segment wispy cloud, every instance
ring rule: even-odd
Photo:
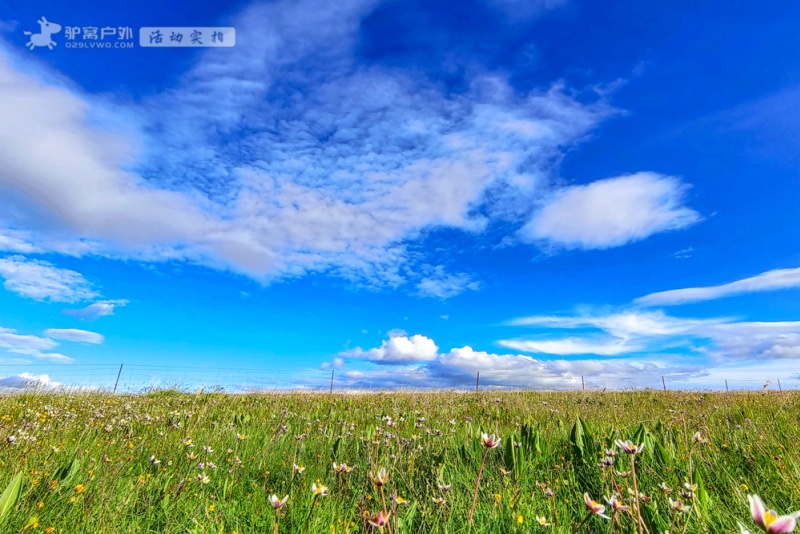
[[[800,268],[791,268],[768,271],[755,276],[720,285],[678,289],[652,293],[633,300],[637,304],[646,306],[675,305],[693,302],[709,300],[746,293],[795,288],[800,287]]]
[[[104,336],[98,333],[79,329],[51,329],[53,328],[45,330],[44,334],[50,338],[78,342],[94,344],[102,344],[104,340]]]
[[[56,347],[58,343],[49,338],[30,335],[21,335],[16,333],[16,330],[0,327],[0,347],[10,352],[20,354],[31,354],[31,352],[38,352]]]
[[[49,300],[55,302],[75,302],[96,297],[98,293],[92,289],[90,283],[79,273],[71,270],[59,268],[48,262],[39,260],[31,260],[18,255],[4,258],[0,258],[0,276],[5,279],[4,288],[21,296],[38,300]]]
[[[679,179],[652,172],[640,172],[635,174],[601,180],[585,185],[567,187],[556,193],[552,201],[545,205],[521,230],[520,234],[523,239],[530,241],[543,241],[557,246],[569,248],[600,249],[622,245],[629,242],[641,240],[653,234],[688,227],[701,219],[699,213],[683,205],[683,198],[686,187]]]
[[[722,317],[703,319],[679,318],[668,316],[661,310],[651,312],[629,311],[613,314],[593,316],[589,315],[557,317],[551,316],[535,316],[513,320],[510,324],[546,328],[546,341],[522,339],[500,340],[499,344],[528,352],[540,352],[558,355],[591,353],[596,355],[629,354],[644,354],[680,348],[682,353],[706,356],[716,361],[757,359],[792,358],[800,357],[800,321],[770,322],[744,321]],[[558,329],[572,329],[589,328],[583,336],[551,339],[558,334]],[[598,339],[598,331],[606,336]]]
[[[445,271],[443,266],[437,266],[430,275],[423,277],[417,284],[417,293],[422,296],[446,299],[456,296],[468,290],[478,290],[480,287],[480,283],[474,280],[468,275],[464,273],[450,274]]]
[[[122,299],[115,300],[103,300],[95,302],[83,308],[75,309],[68,309],[62,310],[63,314],[87,320],[94,320],[100,317],[114,315],[114,308],[126,306],[129,301]]]

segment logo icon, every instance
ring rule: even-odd
[[[61,25],[47,21],[44,16],[39,20],[37,21],[40,26],[40,33],[33,33],[28,31],[24,31],[24,34],[30,36],[30,40],[26,45],[31,50],[37,47],[47,47],[51,50],[58,44],[52,40],[51,36],[62,29]]]

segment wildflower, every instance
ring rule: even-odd
[[[614,457],[618,456],[618,452],[616,450],[612,449],[605,449],[605,451],[604,452],[606,457],[614,458]]]
[[[502,439],[493,434],[492,435],[488,435],[484,433],[481,437],[481,442],[485,447],[490,448],[495,448],[499,446]]]
[[[305,470],[306,468],[303,466],[295,464],[293,464],[293,469],[294,473],[298,474],[302,474]]]
[[[150,463],[155,466],[159,465],[162,462],[153,455],[151,455],[149,459]]]
[[[709,443],[709,440],[702,435],[701,432],[698,431],[694,434],[693,438],[693,442],[701,444],[705,444]]]
[[[668,486],[665,482],[661,482],[658,486],[660,489],[666,493],[670,493],[674,490],[672,488]]]
[[[602,458],[599,464],[600,467],[610,467],[613,465],[614,461],[614,457],[611,457],[607,456],[603,458]]]
[[[354,467],[350,466],[349,466],[345,463],[338,464],[335,462],[333,462],[333,469],[338,473],[350,473]]]
[[[269,501],[272,507],[276,510],[278,510],[283,507],[286,503],[288,499],[288,494],[283,499],[279,499],[276,494],[272,494],[269,498]]]
[[[679,499],[674,500],[671,498],[669,498],[670,507],[675,511],[681,513],[688,512],[691,508],[691,506],[685,504]]]
[[[376,475],[372,477],[372,481],[376,486],[380,487],[385,485],[388,480],[388,474],[385,468],[381,468]]]
[[[85,491],[85,486],[82,484],[79,484],[74,487],[75,493],[81,493]]]
[[[242,441],[246,439],[246,436],[242,434],[238,433],[236,434],[237,440]]]
[[[327,496],[328,491],[328,487],[321,484],[313,483],[312,484],[311,489],[313,494],[316,496]]]
[[[404,505],[408,504],[408,501],[401,496],[400,496],[395,493],[394,492],[391,496],[392,501],[396,504],[399,505]]]
[[[536,516],[536,520],[538,524],[542,527],[549,527],[551,523],[547,522],[547,521],[545,517]]]
[[[616,440],[616,444],[621,450],[627,454],[634,455],[639,453],[644,450],[645,445],[646,444],[642,443],[638,446],[629,440]]]
[[[451,489],[451,484],[439,484],[438,487],[440,491],[445,492],[449,491],[450,487]]]
[[[617,471],[617,475],[622,478],[626,478],[630,476],[631,475],[631,471]]]
[[[519,524],[523,524],[524,522],[524,517],[522,515],[518,515],[517,519],[517,523]]]
[[[503,468],[500,468],[500,471],[503,476],[507,476],[511,474],[514,471],[512,470],[507,470]]]
[[[590,512],[606,519],[611,519],[606,515],[604,513],[606,507],[593,500],[592,500],[587,491],[584,496],[584,501],[586,505]]]
[[[446,504],[446,500],[444,498],[440,497],[434,497],[433,500],[434,503],[438,505],[442,505]]]
[[[617,512],[621,511],[624,512],[629,510],[629,506],[624,505],[624,501],[621,500],[618,495],[612,495],[610,499],[606,497],[604,499],[608,504],[611,508],[613,512]]]
[[[748,495],[750,506],[751,514],[754,521],[767,532],[782,533],[788,533],[793,532],[797,525],[797,518],[800,517],[800,511],[794,513],[789,515],[779,516],[775,510],[767,510],[762,500],[759,496],[755,495]]]
[[[210,454],[214,452],[212,448],[209,446],[205,446],[204,445],[203,450],[205,453]]]
[[[11,435],[9,435],[6,439],[7,443],[10,445],[15,445],[17,441],[17,439],[15,436]]]
[[[385,515],[383,511],[381,511],[371,517],[368,521],[371,526],[378,528],[383,528],[388,522],[388,515]]]
[[[209,483],[210,481],[209,477],[204,473],[199,473],[201,474],[196,475],[195,480],[197,480],[200,484],[205,485]]]

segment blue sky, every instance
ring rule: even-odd
[[[479,369],[488,384],[537,386],[589,378],[599,384],[624,384],[634,376],[702,381],[795,378],[800,351],[800,225],[796,224],[800,185],[800,34],[800,5],[788,2],[669,3],[489,0],[460,2],[278,0],[274,2],[151,2],[124,9],[104,1],[42,8],[14,1],[0,6],[0,372],[8,386],[23,376],[56,384],[120,363],[147,369],[149,379],[159,378],[156,366],[248,368],[310,374],[336,369],[341,383],[441,387],[467,384]],[[222,48],[146,48],[138,43],[139,27],[235,27],[237,46]],[[110,48],[78,48],[88,27],[111,28]],[[50,38],[56,45],[29,47],[44,18],[63,27]]]

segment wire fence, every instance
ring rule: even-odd
[[[562,391],[641,390],[726,391],[756,390],[777,391],[800,389],[800,374],[792,377],[770,378],[729,379],[698,375],[648,375],[630,376],[608,375],[577,376],[545,375],[490,371],[466,372],[437,377],[418,372],[394,373],[386,371],[300,369],[291,371],[250,368],[170,366],[134,364],[37,364],[25,366],[26,371],[20,373],[18,365],[0,364],[0,394],[35,389],[50,391],[101,391],[119,393],[137,393],[169,389],[184,391],[216,391],[230,393],[293,391],[353,393],[383,390],[421,390],[486,391],[508,389],[519,390]]]

